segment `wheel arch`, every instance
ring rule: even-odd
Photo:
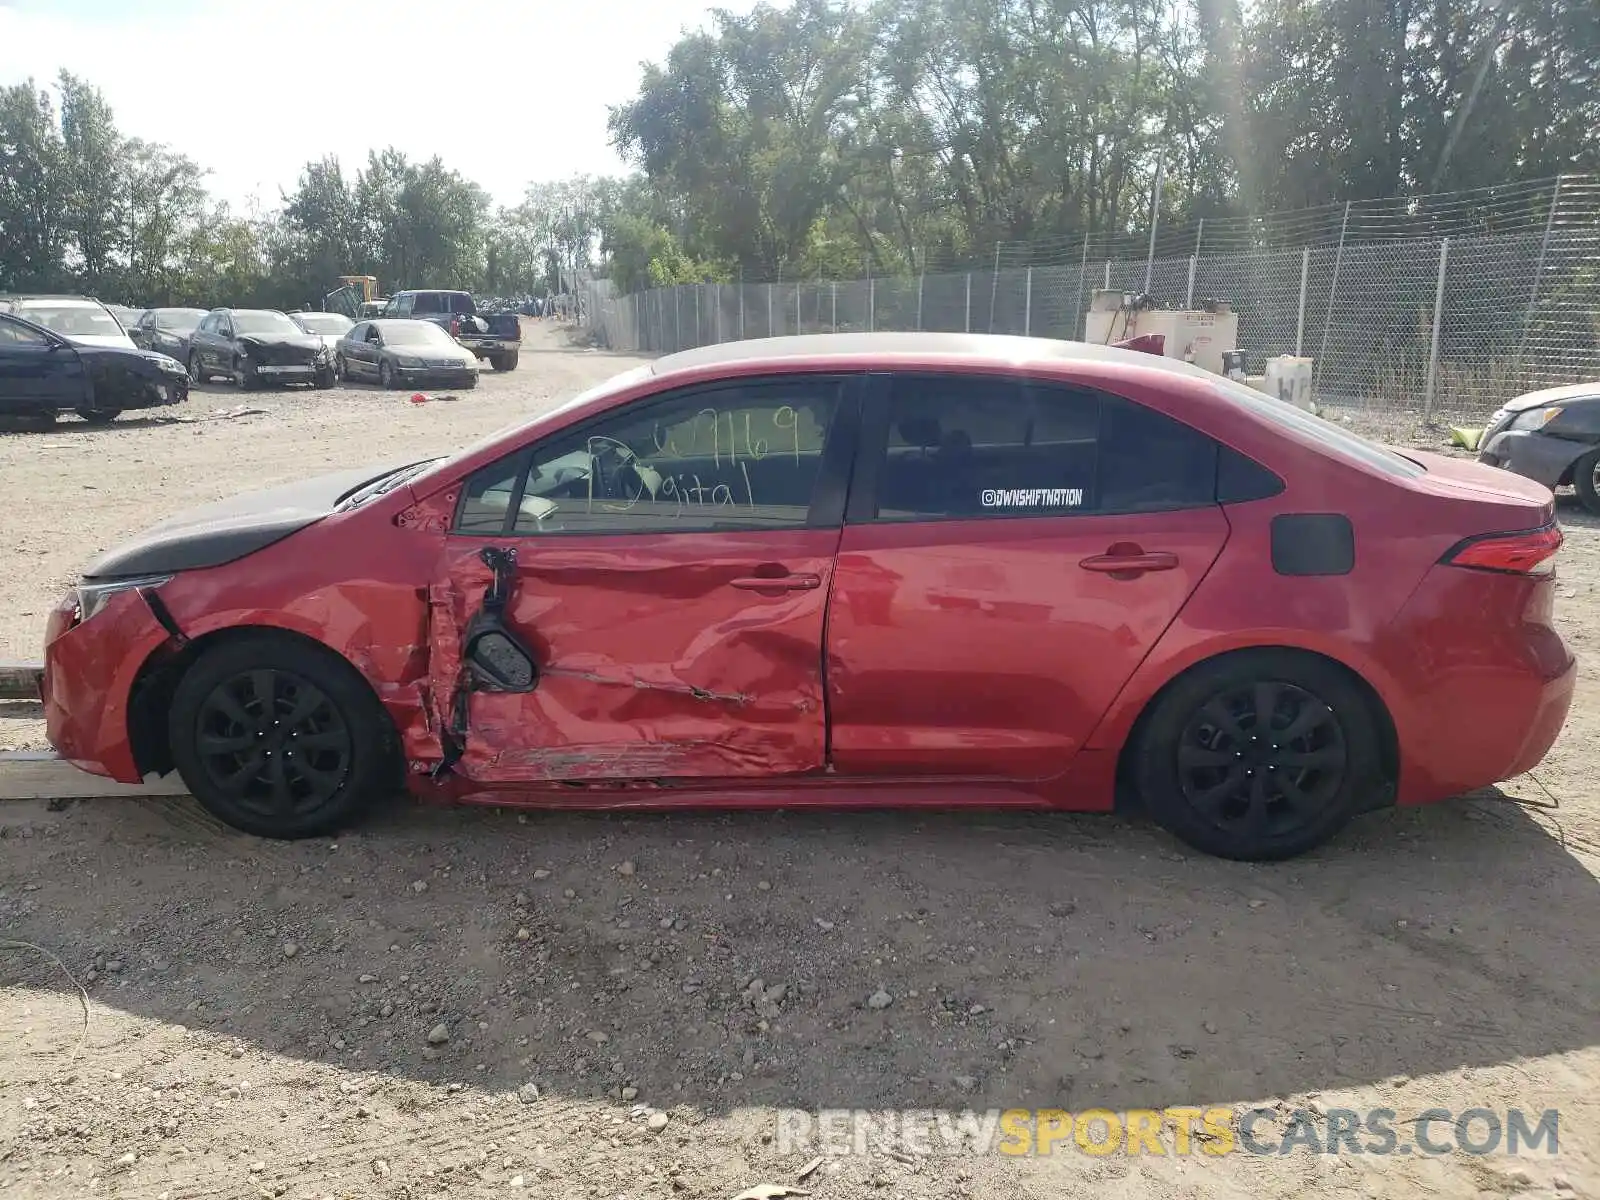
[[[344,664],[359,679],[388,717],[388,710],[366,673],[345,655],[323,641],[302,632],[279,625],[247,624],[221,627],[195,637],[173,653],[154,652],[140,668],[130,689],[127,713],[128,737],[133,757],[141,775],[165,774],[175,769],[168,736],[168,714],[178,682],[203,654],[220,645],[252,638],[273,639],[295,643]]]
[[[1127,808],[1133,796],[1129,783],[1129,765],[1152,713],[1164,697],[1183,680],[1198,671],[1230,659],[1266,653],[1314,661],[1340,671],[1364,698],[1377,730],[1381,756],[1380,767],[1385,786],[1375,807],[1392,803],[1400,768],[1400,753],[1397,729],[1388,706],[1371,682],[1348,664],[1328,654],[1300,646],[1281,644],[1266,644],[1232,648],[1213,653],[1189,663],[1173,674],[1146,698],[1117,752],[1116,781],[1116,808]]]

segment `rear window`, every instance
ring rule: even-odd
[[[1224,398],[1281,427],[1300,433],[1348,458],[1397,478],[1415,478],[1427,474],[1424,467],[1399,454],[1328,421],[1225,377],[1219,377],[1212,383]]]

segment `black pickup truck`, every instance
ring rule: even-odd
[[[515,312],[498,313],[486,316],[479,313],[471,294],[465,291],[439,290],[404,290],[391,295],[381,315],[385,319],[399,318],[428,320],[443,327],[464,347],[481,359],[485,359],[498,371],[514,370],[518,363],[521,338],[520,322]]]

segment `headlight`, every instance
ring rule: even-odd
[[[1563,413],[1564,409],[1557,407],[1531,409],[1517,415],[1508,427],[1509,429],[1525,431],[1540,430]]]
[[[80,583],[75,590],[80,623],[88,621],[105,607],[111,598],[120,593],[147,587],[159,587],[171,579],[172,575],[135,577],[92,583],[88,582]]]
[[[396,356],[396,364],[401,367],[408,368],[420,368],[423,364],[421,358],[410,356]]]

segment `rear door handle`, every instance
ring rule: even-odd
[[[761,591],[811,590],[821,587],[821,577],[814,574],[789,574],[781,576],[755,576],[739,577],[730,581],[730,586],[746,590]]]
[[[1175,569],[1179,566],[1179,559],[1174,553],[1158,551],[1122,554],[1100,554],[1080,560],[1080,567],[1090,571],[1112,574],[1140,574],[1145,572]]]

